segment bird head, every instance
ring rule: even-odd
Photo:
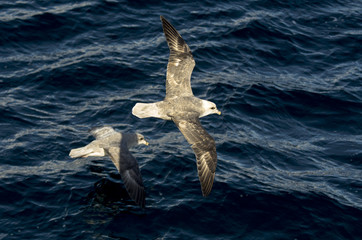
[[[138,144],[150,145],[149,144],[148,142],[147,142],[142,134],[138,134],[137,132],[136,136],[137,134]]]
[[[201,113],[200,117],[206,116],[212,114],[216,114],[220,115],[221,113],[217,108],[215,103],[211,102],[212,101],[202,100],[202,104],[203,110],[202,115]]]

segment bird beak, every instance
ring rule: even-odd
[[[219,115],[221,115],[221,112],[219,111],[216,113]]]
[[[149,142],[145,141],[145,145],[148,146],[149,144]]]

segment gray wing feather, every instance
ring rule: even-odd
[[[213,184],[217,162],[217,156],[215,144],[214,140],[201,125],[199,121],[198,114],[189,113],[186,119],[185,117],[180,118],[174,117],[173,120],[188,142],[191,146],[195,154],[197,162],[197,166],[198,174],[201,185],[203,196],[207,196],[211,191]]]
[[[169,61],[167,66],[166,87],[166,98],[171,98],[174,96],[188,96],[193,95],[190,81],[192,72],[195,65],[195,62],[191,53],[190,49],[179,33],[177,31],[162,15],[161,18],[163,29],[170,51]]]
[[[123,182],[127,191],[130,196],[139,206],[144,207],[145,205],[145,191],[141,175],[137,161],[125,147],[122,147],[122,152],[119,147],[111,147],[106,150],[110,157],[120,174]]]

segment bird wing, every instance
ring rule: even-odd
[[[161,18],[163,29],[170,51],[169,61],[167,66],[166,87],[166,98],[171,98],[175,96],[188,96],[193,95],[190,81],[192,72],[195,65],[195,62],[191,53],[190,49],[179,33],[177,31],[162,15]]]
[[[111,135],[118,132],[116,132],[112,127],[105,126],[107,127],[95,127],[90,130],[90,133],[97,139],[101,139]]]
[[[190,112],[185,115],[181,117],[173,117],[172,119],[176,125],[182,133],[188,142],[191,146],[195,154],[197,162],[197,166],[198,174],[201,185],[203,196],[207,196],[211,191],[213,184],[217,162],[217,156],[215,142],[214,140],[201,125],[198,114]]]
[[[127,191],[130,196],[139,206],[144,207],[145,205],[145,191],[141,175],[138,164],[136,160],[133,156],[128,150],[127,147],[109,147],[106,151],[109,155],[112,161],[116,167],[120,174],[123,182]]]

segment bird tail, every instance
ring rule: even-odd
[[[73,149],[70,151],[69,156],[72,158],[86,157],[93,156],[105,156],[105,153],[103,148],[95,148],[93,147],[91,148],[87,146],[84,147]]]
[[[137,103],[133,108],[131,113],[139,118],[146,118],[151,117],[162,118],[159,113],[159,109],[158,108],[157,103]]]

